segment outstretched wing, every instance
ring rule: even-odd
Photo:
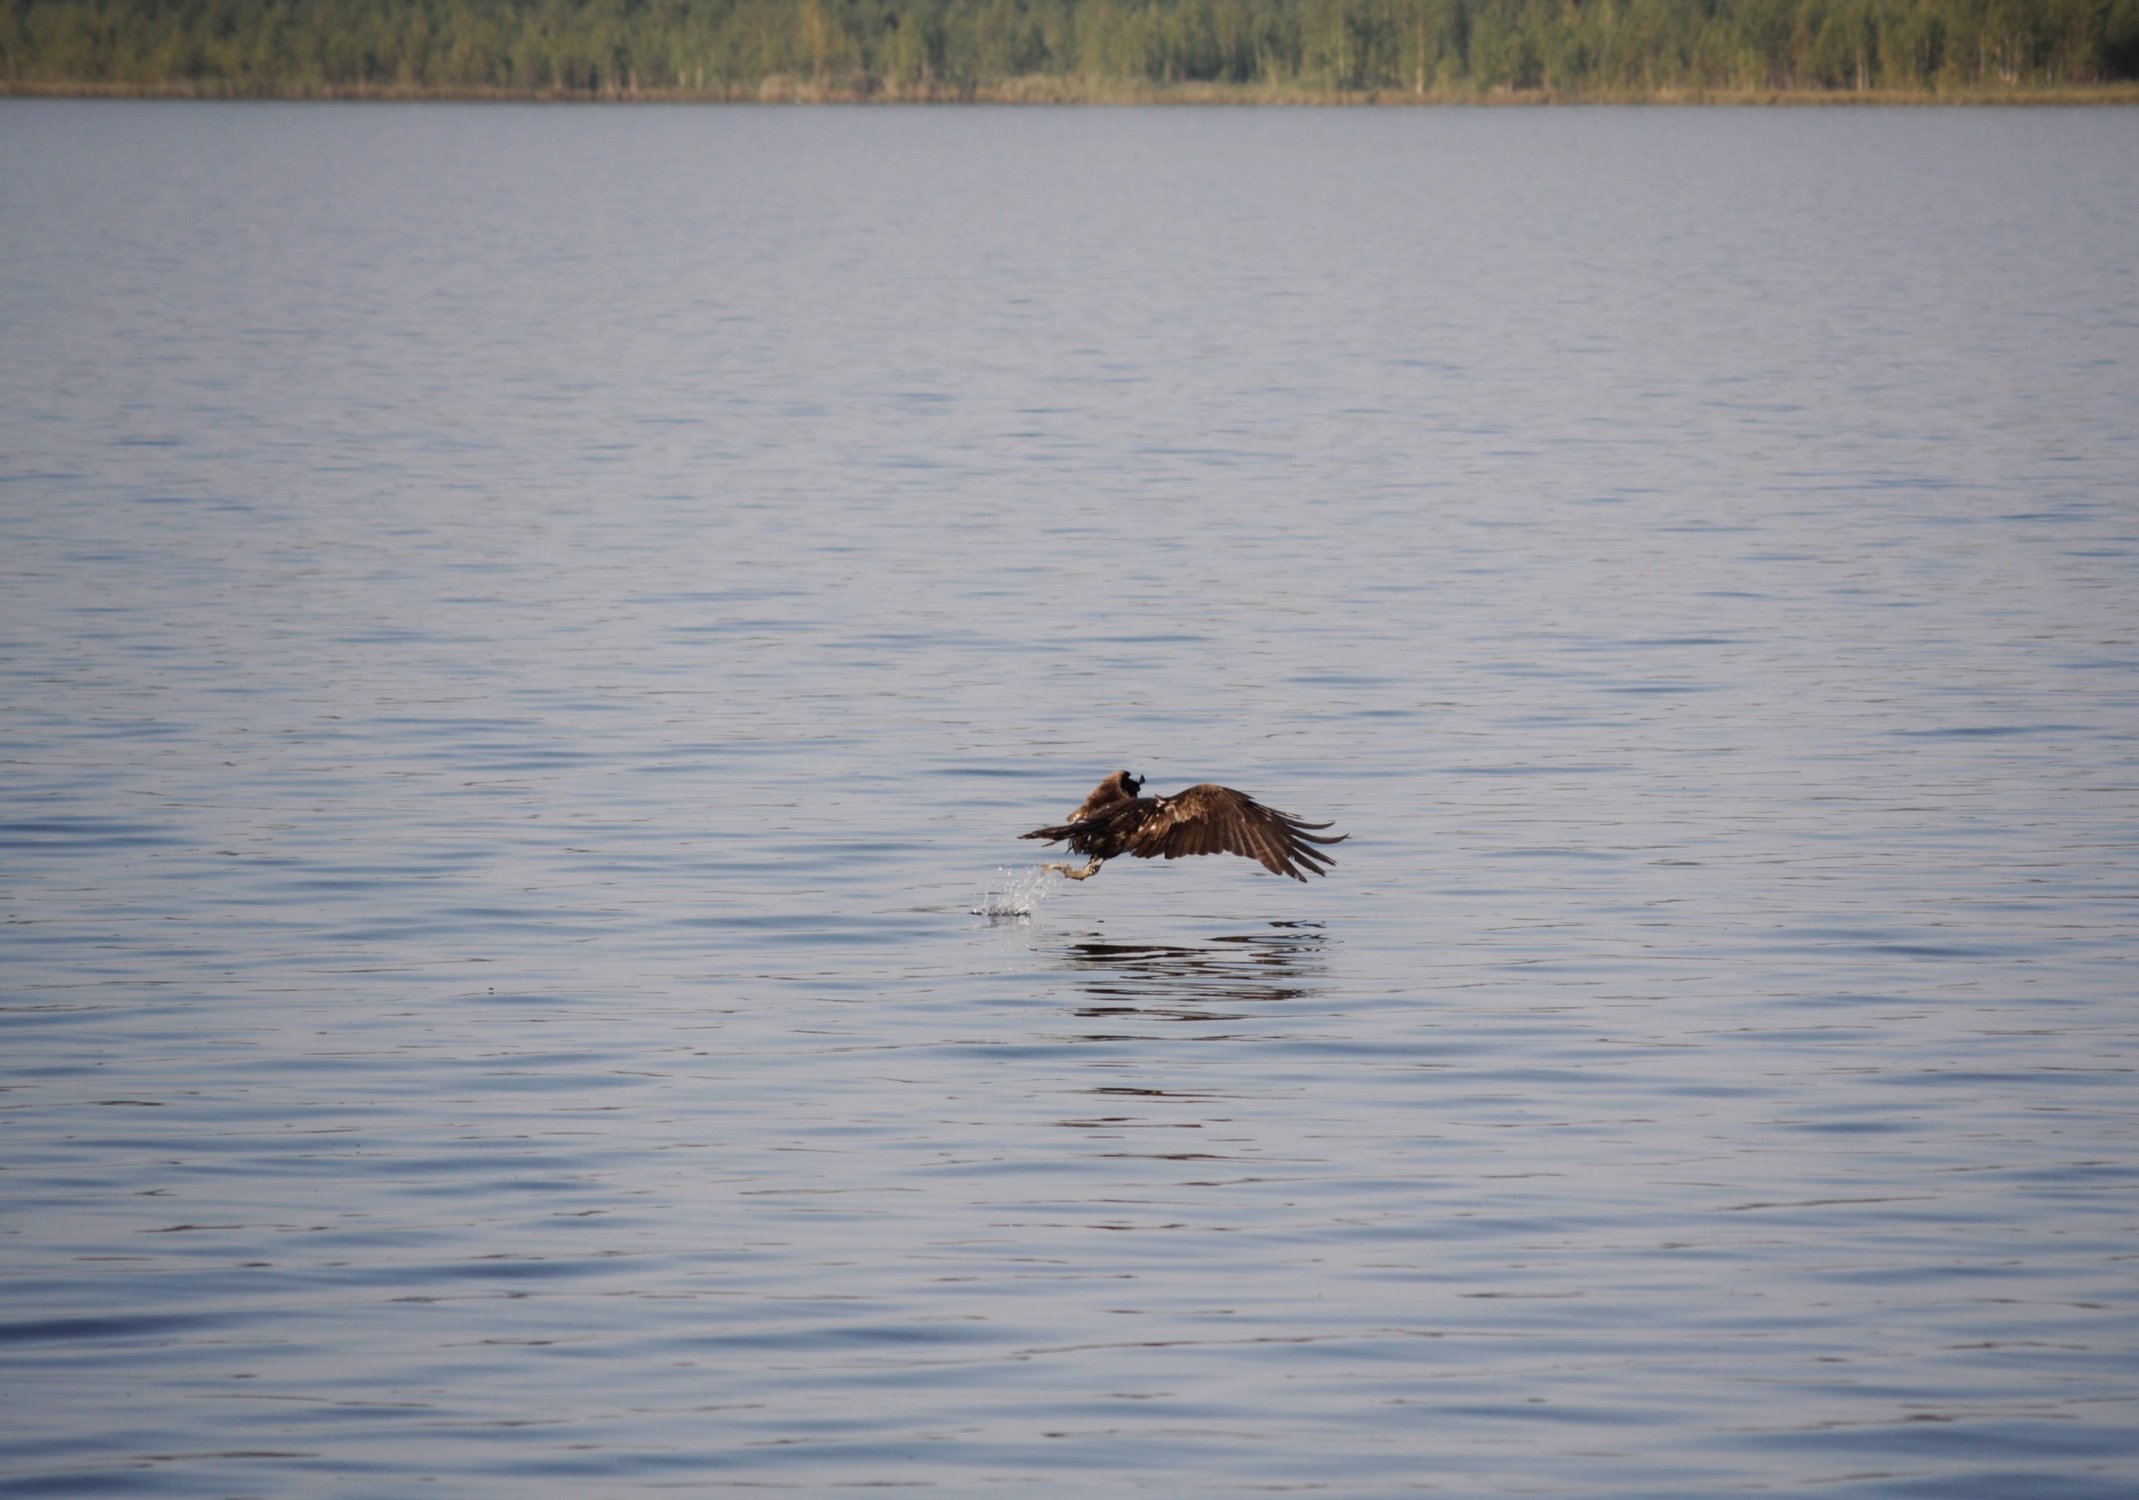
[[[1139,858],[1168,858],[1229,852],[1255,859],[1272,872],[1305,881],[1303,870],[1320,875],[1334,859],[1313,846],[1338,843],[1348,836],[1327,836],[1311,831],[1330,827],[1329,823],[1310,823],[1263,805],[1244,793],[1214,784],[1199,784],[1172,796],[1147,800],[1152,804],[1125,851]]]

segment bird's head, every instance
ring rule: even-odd
[[[1133,775],[1126,770],[1122,770],[1118,774],[1119,780],[1122,787],[1131,798],[1138,796],[1145,779]]]

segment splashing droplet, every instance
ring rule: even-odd
[[[975,914],[997,919],[1029,917],[1040,901],[1053,887],[1050,873],[1044,866],[1024,869],[999,868],[995,882],[982,895],[973,910]]]

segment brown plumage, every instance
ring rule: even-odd
[[[1034,830],[1020,838],[1065,842],[1071,851],[1088,856],[1090,863],[1081,870],[1060,864],[1046,866],[1077,880],[1096,874],[1106,860],[1124,853],[1143,858],[1232,853],[1255,859],[1271,872],[1305,881],[1307,871],[1320,875],[1334,859],[1314,846],[1333,844],[1349,836],[1327,836],[1312,832],[1332,825],[1307,822],[1263,805],[1245,793],[1215,784],[1200,784],[1168,797],[1141,797],[1142,780],[1120,770],[1103,780],[1063,824]]]

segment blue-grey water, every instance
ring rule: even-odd
[[[7,101],[0,123],[0,1492],[164,1496],[694,1492],[1540,1496],[2129,1497],[2139,1476],[2139,111],[1207,111],[237,106]],[[1057,819],[1117,766],[1165,790],[1215,779],[1351,833],[1329,878],[1303,887],[1236,859],[1116,862],[1081,885],[1040,877],[1022,831]]]

